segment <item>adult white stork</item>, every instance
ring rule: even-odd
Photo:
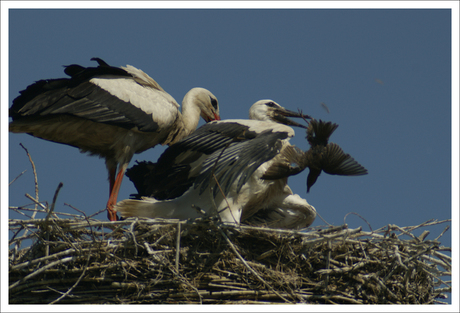
[[[264,174],[277,164],[287,162],[283,151],[290,146],[289,139],[294,136],[294,130],[286,125],[306,127],[286,118],[306,116],[298,113],[289,111],[270,100],[260,100],[250,108],[250,118],[259,120],[227,120],[209,123],[201,127],[188,137],[169,147],[160,158],[157,163],[143,162],[128,170],[127,175],[134,183],[139,193],[137,196],[140,200],[129,199],[119,202],[115,208],[124,217],[136,216],[186,219],[200,217],[199,213],[191,208],[192,204],[212,215],[218,212],[223,222],[237,223],[249,217],[262,208],[281,208],[302,217],[302,222],[297,224],[301,226],[310,225],[316,216],[316,210],[303,199],[293,193],[287,185],[287,176],[270,179],[263,179]],[[283,227],[281,222],[276,227]]]
[[[27,87],[13,102],[9,114],[13,121],[9,125],[9,131],[15,133],[26,133],[43,139],[76,147],[81,151],[104,158],[109,174],[110,192],[107,204],[108,216],[110,220],[116,220],[117,216],[113,210],[125,171],[133,155],[160,144],[172,144],[187,136],[196,129],[200,116],[207,122],[220,119],[218,101],[212,93],[202,88],[193,88],[185,96],[182,103],[182,113],[175,99],[162,89],[155,80],[142,71],[130,65],[120,68],[110,66],[100,58],[92,58],[98,62],[98,67],[84,67],[77,65],[66,66],[64,72],[71,78],[41,80]]]

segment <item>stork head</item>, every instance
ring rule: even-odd
[[[220,120],[219,107],[218,101],[216,97],[208,89],[197,87],[190,90],[186,95],[183,102],[183,106],[188,96],[200,111],[200,116],[207,122],[216,120]]]
[[[249,118],[254,120],[267,121],[284,124],[286,125],[307,128],[307,127],[296,122],[287,117],[311,118],[310,117],[301,113],[291,111],[286,109],[272,100],[266,99],[264,100],[260,100],[253,104],[249,111]]]

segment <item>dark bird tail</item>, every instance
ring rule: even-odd
[[[329,138],[332,134],[338,127],[338,124],[330,122],[324,122],[321,120],[311,119],[308,126],[306,131],[307,135],[306,137],[308,141],[312,147],[323,146],[327,145]]]

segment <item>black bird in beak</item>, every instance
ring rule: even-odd
[[[322,171],[332,175],[355,176],[368,174],[368,171],[348,154],[346,154],[336,143],[328,143],[329,138],[333,132],[337,129],[338,124],[327,122],[320,120],[311,119],[307,128],[307,134],[306,138],[312,147],[303,154],[303,166],[309,167],[310,171],[307,180],[307,193],[315,182]]]

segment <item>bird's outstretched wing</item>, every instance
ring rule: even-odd
[[[169,147],[160,157],[157,163],[147,162],[141,162],[128,169],[126,174],[134,184],[138,193],[131,196],[138,198],[144,196],[153,197],[159,200],[173,199],[180,196],[192,186],[195,179],[199,174],[201,168],[201,164],[206,158],[214,152],[224,148],[232,142],[249,140],[255,136],[255,134],[247,131],[248,127],[233,123],[215,123],[211,122],[204,125],[187,137]]]
[[[237,183],[235,192],[239,193],[243,185],[245,184],[260,165],[270,160],[280,152],[282,140],[287,138],[287,133],[274,132],[267,130],[248,140],[231,143],[226,147],[211,154],[203,163],[200,173],[194,182],[195,188],[200,188],[200,194],[204,192],[209,186],[213,187],[214,197],[220,191],[215,185],[214,176],[215,176],[225,196],[236,181]]]
[[[308,164],[306,162],[303,151],[297,147],[293,145],[286,145],[284,149],[281,152],[281,157],[268,168],[262,177],[262,179],[273,180],[280,179],[294,175],[298,174],[304,170]]]
[[[238,181],[237,186],[238,192],[259,165],[270,159],[279,151],[279,141],[288,137],[288,133],[284,132],[263,131],[259,132],[251,130],[249,126],[234,122],[221,121],[205,124],[189,136],[171,146],[162,154],[157,163],[140,163],[128,170],[127,175],[134,183],[138,191],[135,197],[148,196],[161,200],[172,199],[178,197],[191,188],[200,188],[200,193],[204,192],[209,186],[213,186],[214,196],[220,191],[215,185],[214,174],[224,193],[227,193],[234,182]],[[259,122],[251,121],[251,125]]]
[[[323,157],[322,162],[322,169],[327,173],[332,175],[355,176],[364,175],[369,172],[352,157],[344,152],[337,144],[333,143],[329,143],[326,147]]]
[[[40,80],[29,86],[24,90],[20,92],[20,96],[13,100],[13,104],[8,113],[13,120],[41,118],[58,115],[69,115],[91,120],[98,123],[105,123],[129,129],[135,128],[141,131],[148,132],[155,131],[159,126],[152,118],[152,113],[142,109],[139,99],[129,95],[142,90],[145,94],[148,89],[137,83],[133,76],[124,69],[110,66],[101,59],[92,58],[99,63],[99,67],[84,67],[74,64],[65,67],[65,72],[71,78]],[[155,93],[150,93],[152,97],[156,97]]]

